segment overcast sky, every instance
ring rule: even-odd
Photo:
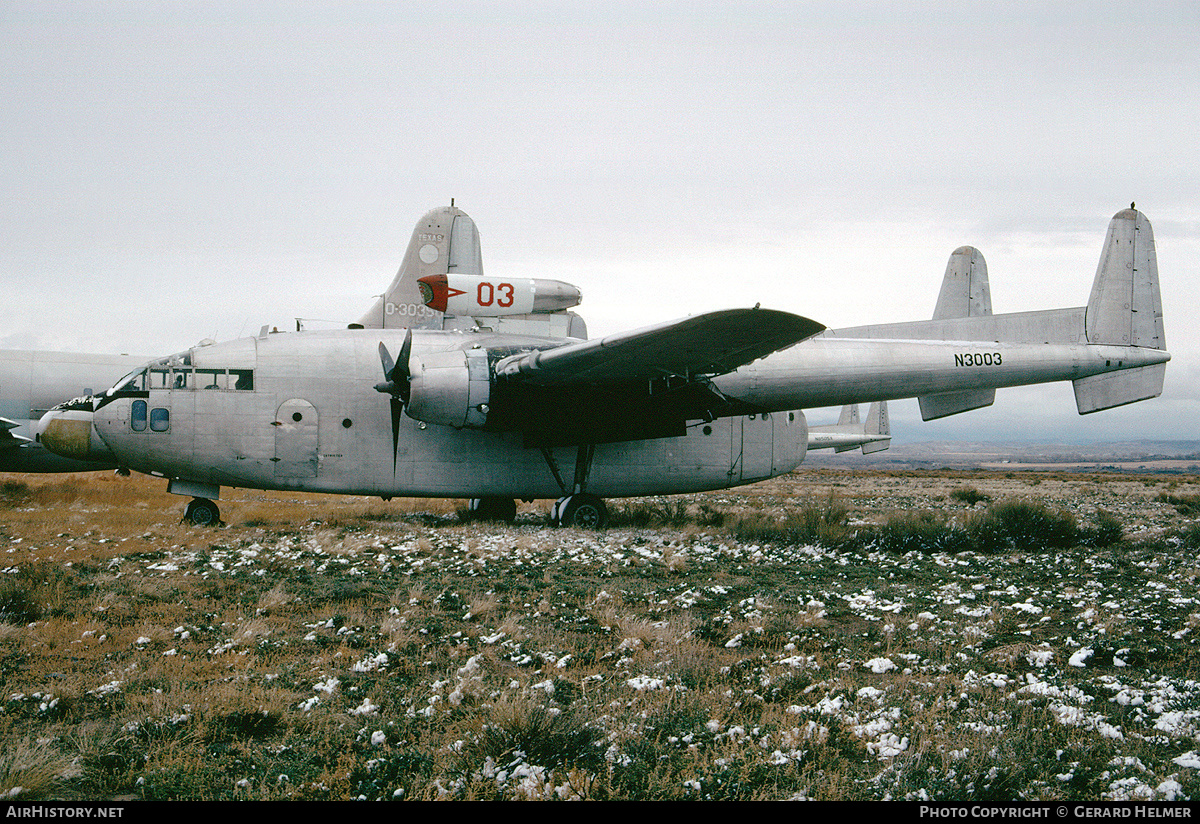
[[[0,347],[162,354],[304,318],[355,321],[392,279],[417,218],[453,198],[480,226],[486,274],[558,278],[581,286],[590,332],[606,334],[696,312],[758,303],[808,316],[832,327],[930,317],[949,252],[970,243],[986,257],[997,313],[1085,305],[1109,218],[1134,200],[1155,227],[1171,362],[1162,399],[1080,418],[1069,384],[999,391],[996,406],[938,422],[920,423],[915,400],[892,404],[894,431],[905,440],[1014,438],[1057,441],[1156,437],[1193,439],[1200,416],[1200,333],[1190,316],[1200,300],[1200,6],[1192,2],[559,2],[59,2],[0,3],[0,154],[5,166],[0,182]]]

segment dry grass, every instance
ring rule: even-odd
[[[1199,788],[1192,763],[1200,730],[1200,670],[1194,653],[1197,532],[1184,505],[1198,492],[1195,480],[984,473],[876,473],[818,470],[731,492],[621,504],[628,525],[596,533],[549,529],[525,506],[515,526],[457,524],[458,502],[378,501],[232,491],[222,505],[226,528],[197,529],[178,523],[183,504],[152,479],[107,476],[12,479],[0,486],[0,679],[1,790],[21,799],[684,798],[1191,798]],[[1003,510],[1027,524],[1038,512],[1023,505],[995,511],[980,498],[1036,501],[1084,526],[1108,511],[1127,534],[1112,547],[1020,546],[995,552],[883,551],[873,532],[889,525],[907,535]]]

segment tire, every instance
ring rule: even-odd
[[[600,529],[604,527],[607,521],[607,509],[602,499],[594,495],[586,494],[578,494],[569,497],[563,505],[559,520],[560,526],[584,529]]]
[[[211,500],[199,498],[194,498],[188,505],[185,511],[185,519],[197,526],[215,526],[220,524],[220,514],[218,506]]]

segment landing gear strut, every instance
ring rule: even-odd
[[[595,453],[595,445],[586,444],[578,446],[574,476],[574,482],[569,493],[552,453],[548,448],[542,447],[542,453],[564,496],[556,501],[551,511],[552,525],[590,529],[599,529],[605,526],[607,519],[607,509],[602,499],[585,491]]]
[[[185,509],[184,519],[197,526],[215,526],[220,524],[220,512],[218,506],[211,500],[197,497],[192,500]]]
[[[515,499],[491,496],[471,499],[468,506],[471,518],[475,520],[513,522],[516,516],[516,504]]]

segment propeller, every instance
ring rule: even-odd
[[[412,330],[409,328],[396,361],[393,360],[384,342],[379,343],[379,352],[385,380],[375,386],[375,390],[390,395],[391,420],[393,443],[393,470],[395,475],[398,449],[400,422],[404,406],[409,401],[411,385],[409,367],[412,345]]]

